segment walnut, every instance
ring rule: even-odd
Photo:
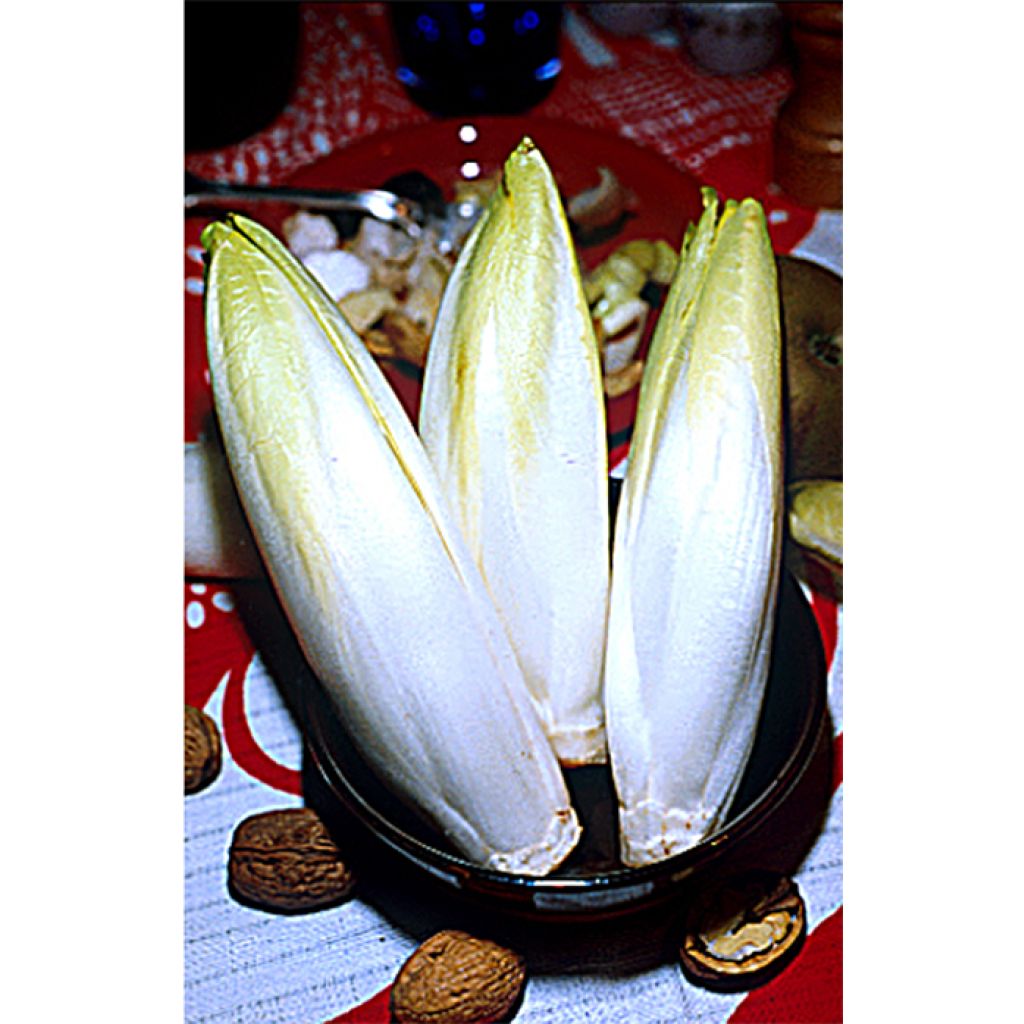
[[[681,967],[690,979],[705,987],[722,991],[742,990],[764,982],[778,973],[798,952],[806,931],[806,911],[797,886],[790,878],[766,872],[751,872],[734,879],[697,902],[688,917],[687,928],[680,950]]]
[[[444,930],[428,939],[413,953],[400,970],[391,991],[391,1010],[395,1024],[471,1024],[506,1019],[522,992],[526,977],[524,959],[516,953],[493,942],[454,930]]]
[[[241,822],[235,830],[229,853],[228,871],[229,889],[240,901],[261,909],[291,913],[315,910],[339,903],[349,896],[354,886],[354,877],[322,822],[313,810],[304,807],[275,810],[254,815]]]
[[[189,705],[185,705],[184,716],[184,789],[186,794],[198,792],[210,784],[220,772],[222,758],[220,737],[216,724],[211,717],[200,709]]]

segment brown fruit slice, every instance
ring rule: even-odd
[[[777,974],[798,952],[806,931],[806,912],[799,890],[791,879],[768,872],[751,872],[734,879],[710,893],[695,905],[688,918],[686,932],[680,950],[681,966],[689,979],[704,987],[724,991],[742,990],[762,983]]]
[[[788,391],[787,479],[792,480],[818,478],[842,479],[843,473],[843,411],[842,278],[826,268],[806,260],[788,256],[779,256],[778,262],[783,331],[786,349],[786,384]]]
[[[506,1019],[522,992],[526,976],[524,960],[518,954],[493,942],[457,930],[446,930],[435,934],[418,947],[401,968],[392,987],[390,1008],[396,1024],[478,1024]]]

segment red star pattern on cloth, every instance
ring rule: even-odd
[[[218,584],[187,582],[185,586],[185,702],[202,709],[221,683],[226,679],[220,723],[226,748],[233,761],[252,777],[282,793],[302,796],[301,772],[281,764],[262,749],[254,734],[246,713],[245,687],[249,667],[257,652],[238,610],[234,589]],[[245,588],[246,583],[232,585]]]

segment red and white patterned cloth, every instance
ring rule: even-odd
[[[240,608],[259,601],[264,583],[184,580],[185,700],[211,713],[225,738],[224,765],[213,785],[185,801],[185,1005],[187,1021],[301,1024],[387,1021],[387,990],[401,964],[432,927],[450,926],[413,909],[400,921],[359,895],[340,907],[302,916],[278,916],[243,907],[226,889],[226,853],[236,824],[255,811],[302,804],[302,738],[290,708],[247,628]],[[714,77],[691,64],[672,28],[638,38],[611,37],[569,6],[563,33],[563,72],[552,94],[531,113],[618,133],[728,195],[753,195],[763,201],[777,252],[799,252],[841,270],[842,215],[803,208],[770,186],[770,143],[774,117],[792,82],[785,64],[745,78]],[[808,591],[829,663],[828,694],[834,734],[834,791],[820,835],[795,876],[809,908],[809,936],[800,957],[775,980],[747,995],[718,995],[689,984],[650,931],[626,922],[612,943],[605,934],[566,942],[539,936],[526,953],[532,972],[516,1021],[830,1022],[842,1020],[842,608],[825,594]],[[293,101],[269,127],[235,146],[186,157],[186,168],[207,178],[280,183],[298,169],[374,133],[428,123],[431,117],[411,103],[396,78],[383,4],[303,4],[299,78]],[[197,222],[188,221],[185,236],[186,341],[194,342],[202,327],[202,283]],[[186,440],[195,433],[194,392],[204,384],[194,365],[186,381]]]

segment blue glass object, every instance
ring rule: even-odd
[[[441,34],[437,22],[427,14],[423,14],[418,17],[416,22],[417,28],[425,39],[430,42],[435,42],[439,40]]]
[[[538,81],[542,81],[556,77],[560,72],[563,64],[559,58],[553,58],[537,68],[534,73],[535,77]]]
[[[551,91],[561,70],[560,45],[562,3],[396,3],[387,5],[399,59],[397,75],[415,102],[429,111],[443,116],[520,113],[533,107]]]
[[[414,88],[422,85],[420,78],[409,67],[401,66],[397,69],[396,76],[402,84]]]

